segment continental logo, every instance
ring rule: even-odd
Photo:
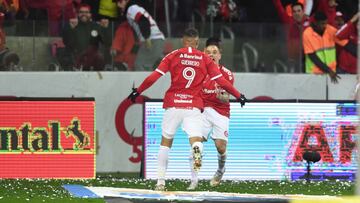
[[[31,122],[26,122],[21,125],[18,129],[14,127],[0,127],[0,152],[13,151],[45,152],[57,151],[61,152],[67,150],[84,150],[90,146],[90,135],[81,129],[81,121],[77,118],[73,118],[70,123],[67,127],[61,127],[60,122],[56,121],[48,121],[48,127],[40,127],[32,128]],[[72,148],[64,149],[62,145],[63,140],[60,139],[62,138],[66,139],[66,143],[70,140],[74,142]],[[62,132],[65,136],[61,137]]]

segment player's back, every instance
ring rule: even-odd
[[[165,74],[168,70],[171,75],[171,86],[167,91],[165,95],[164,102],[164,108],[173,107],[196,107],[202,109],[203,107],[203,103],[200,95],[203,81],[208,73],[208,68],[213,64],[210,58],[202,52],[196,49],[189,47],[177,49],[166,56],[162,61],[157,69],[158,73],[159,71]],[[215,69],[216,67],[210,67]]]

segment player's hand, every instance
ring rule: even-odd
[[[248,100],[246,98],[242,93],[239,99],[238,97],[238,101],[240,102],[241,107],[243,107]]]
[[[109,25],[109,20],[107,19],[101,19],[99,22],[100,26],[103,26],[101,27],[107,28]]]
[[[75,28],[78,24],[78,19],[76,18],[71,18],[69,21],[70,26],[71,28]]]
[[[219,90],[216,94],[216,98],[220,100],[220,101],[224,103],[228,103],[230,98],[230,94],[226,92],[220,91]]]
[[[139,92],[138,94],[137,88],[132,88],[132,91],[128,97],[128,99],[129,99],[134,103],[136,99],[140,94]]]
[[[337,72],[332,71],[328,73],[330,74],[329,75],[331,79],[331,81],[332,83],[337,84],[338,83],[338,79],[342,79],[341,78],[338,74],[335,73]]]

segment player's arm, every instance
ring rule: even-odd
[[[140,94],[154,84],[162,75],[162,74],[156,71],[153,71],[152,74],[149,75],[138,88],[138,91]]]
[[[225,90],[232,95],[240,102],[242,108],[243,105],[244,106],[247,101],[246,97],[242,94],[236,89],[235,90],[234,86],[221,75],[217,78],[214,80]]]
[[[204,55],[204,59],[208,73],[210,76],[211,77],[210,80],[214,80],[225,90],[232,95],[240,102],[241,106],[244,106],[247,100],[243,94],[242,94],[236,89],[234,87],[229,81],[225,79],[219,69],[217,63],[216,65],[212,59],[211,59],[206,55]]]
[[[135,102],[136,98],[143,92],[154,84],[161,76],[165,75],[168,70],[169,65],[171,56],[171,53],[166,56],[163,59],[156,70],[151,73],[142,83],[138,88],[133,88],[132,91],[128,97],[129,100],[130,98],[132,102]]]
[[[142,83],[138,88],[133,88],[132,91],[128,97],[132,102],[135,102],[136,98],[143,92],[154,84],[162,75],[162,74],[156,71],[153,71]]]
[[[206,65],[207,71],[210,77],[210,80],[214,80],[225,90],[236,98],[240,98],[241,94],[238,90],[236,90],[230,82],[225,79],[219,69],[219,67],[211,58],[206,55],[204,55],[204,61]]]
[[[240,98],[241,94],[238,90],[234,88],[234,86],[221,75],[219,75],[219,77],[213,79],[222,87],[220,88],[222,88],[232,95],[236,98]]]
[[[228,103],[230,99],[230,94],[227,92],[221,89],[219,89],[216,94],[216,98],[220,100],[220,101],[224,103]],[[232,73],[230,72],[229,71],[229,75],[226,76],[226,73],[225,75],[223,74],[224,77],[229,77],[227,78],[229,82],[233,85],[234,85],[234,78]]]

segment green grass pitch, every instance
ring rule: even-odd
[[[100,186],[128,188],[147,189],[153,189],[155,185],[155,180],[145,180],[138,178],[137,174],[122,174],[98,174],[96,179],[90,180],[80,180],[38,179],[0,179],[0,202],[5,202],[9,203],[14,202],[62,202],[75,202],[84,203],[88,202],[92,203],[105,202],[101,199],[85,199],[72,197],[66,190],[61,187],[65,184],[78,184],[86,186]],[[216,187],[211,187],[208,181],[200,180],[198,191],[211,191],[254,194],[294,194],[317,195],[326,195],[345,196],[354,195],[355,191],[355,182],[338,181],[334,180],[332,181],[312,182],[308,183],[304,181],[291,182],[287,181],[225,181]],[[167,190],[174,191],[185,191],[189,183],[189,180],[169,180],[167,183]]]

